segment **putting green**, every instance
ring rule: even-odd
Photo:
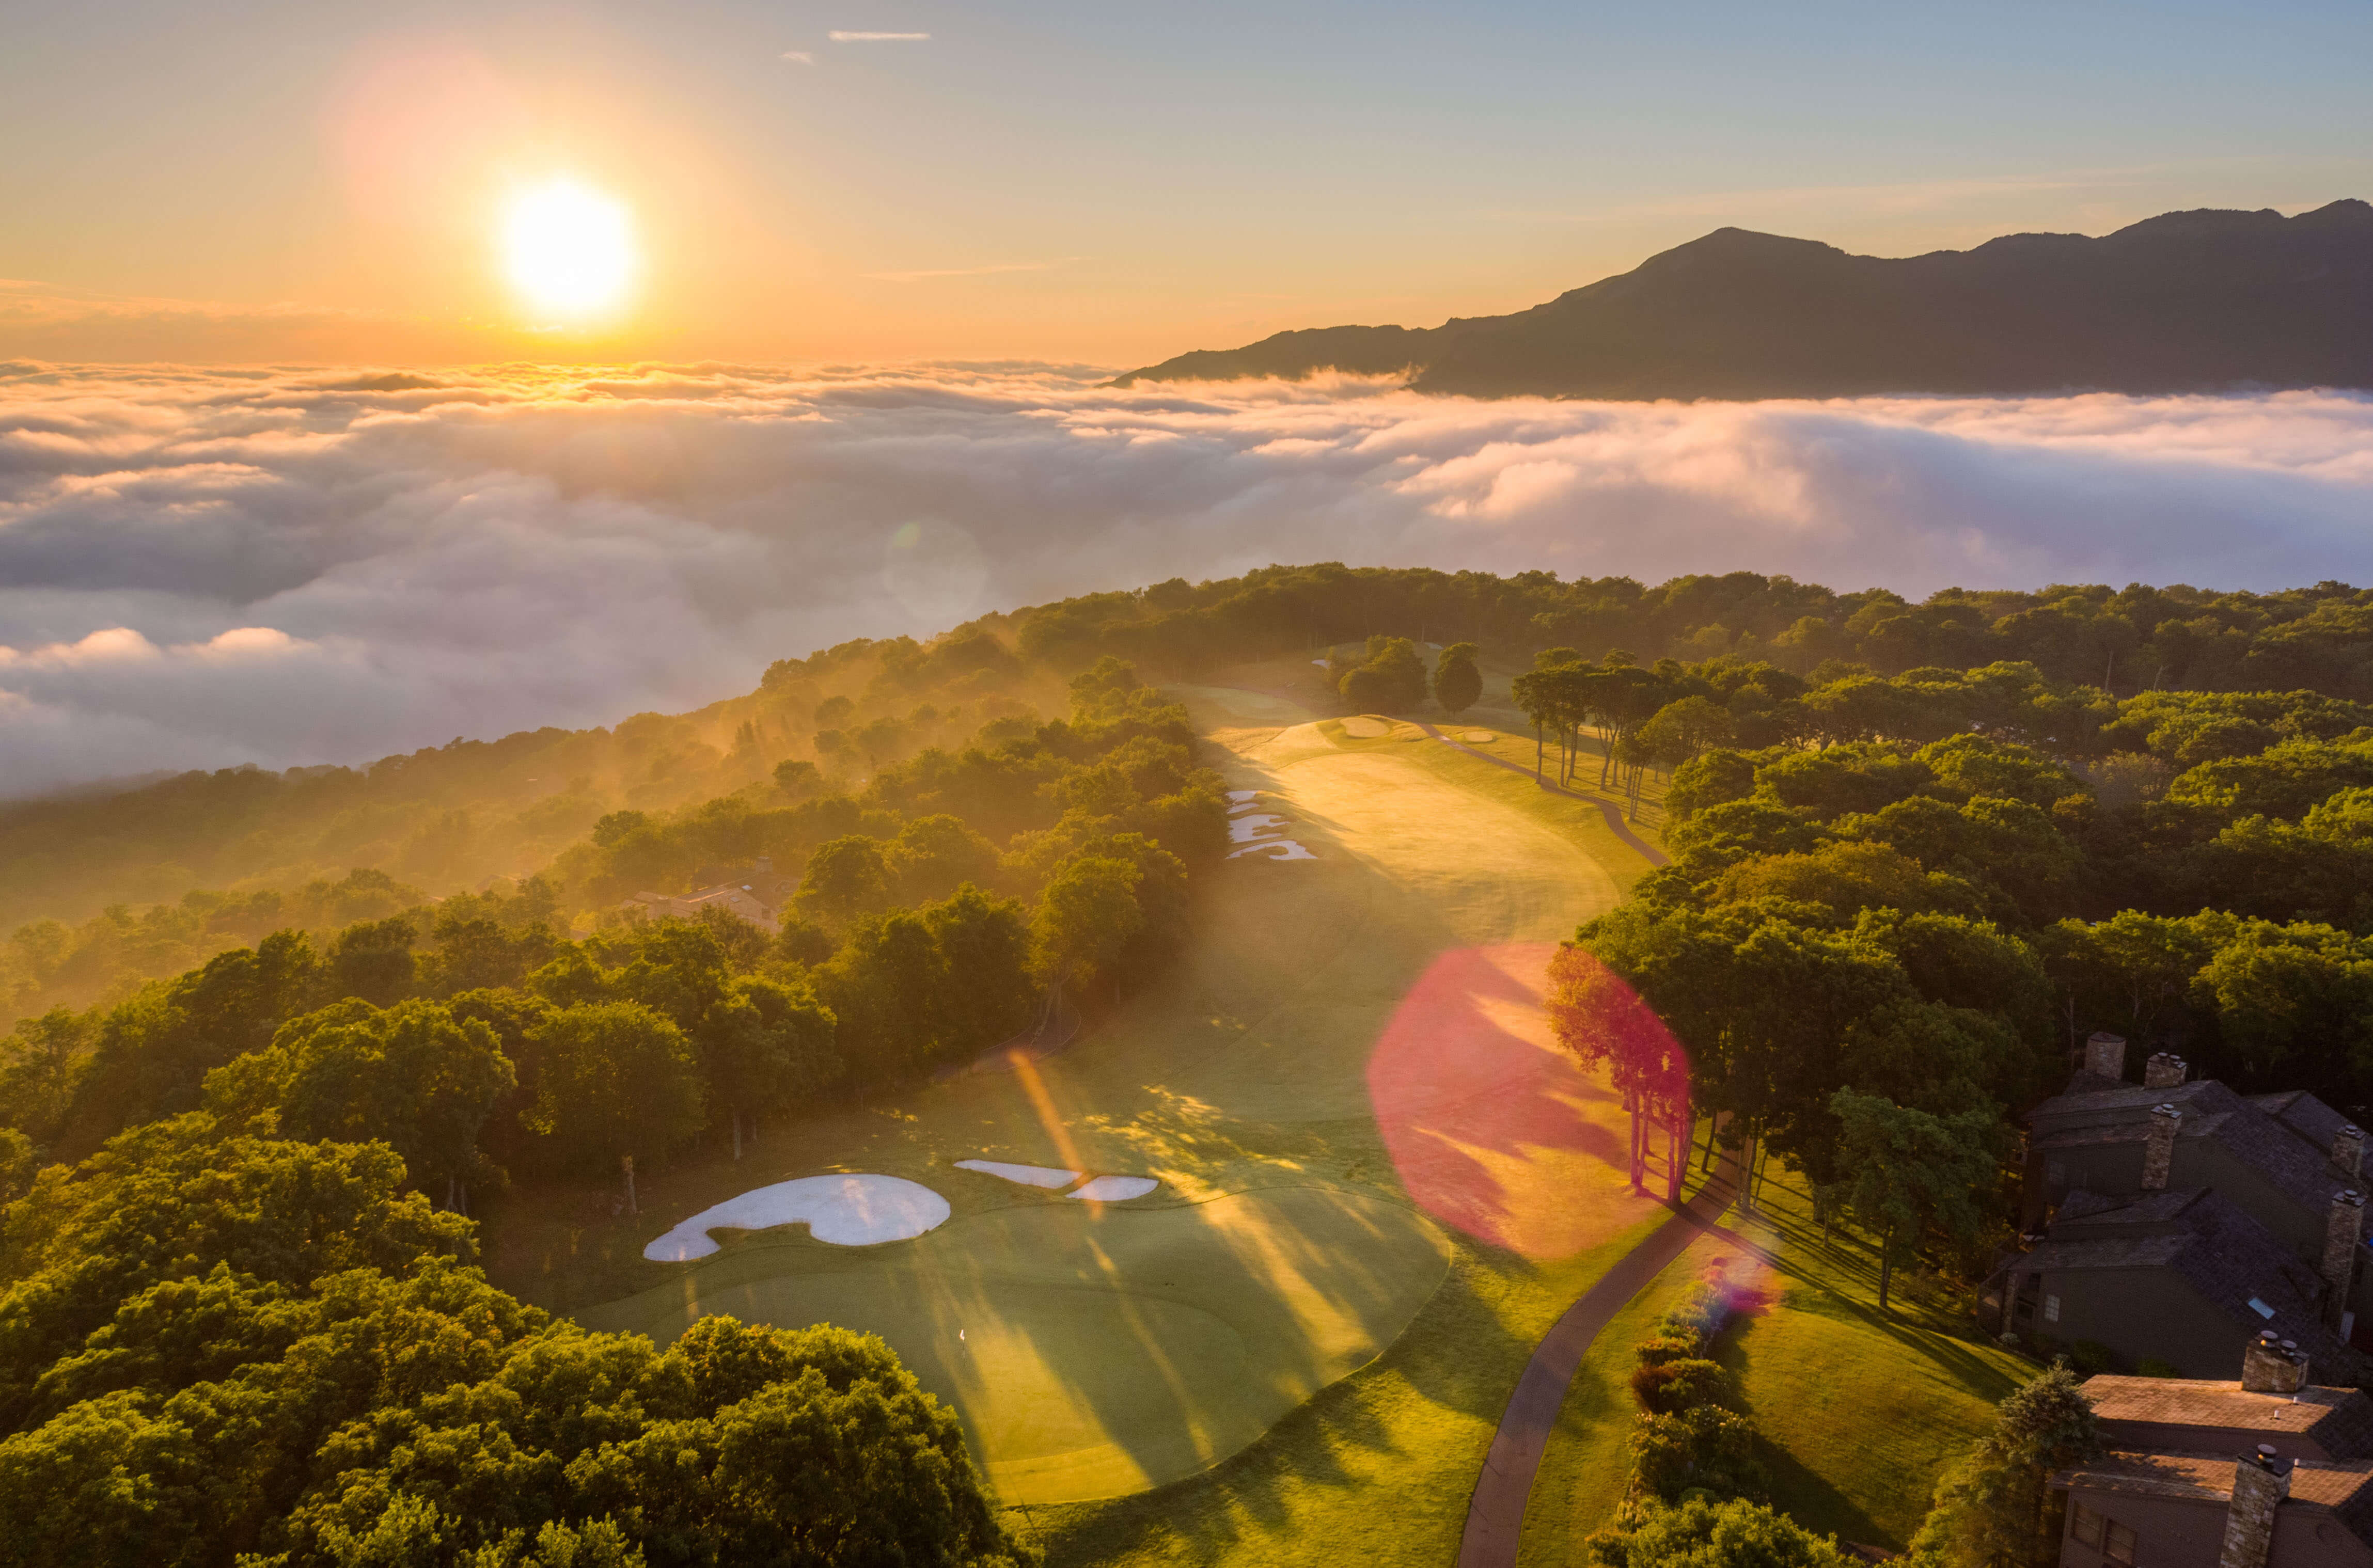
[[[1345,719],[1342,723],[1343,731],[1348,735],[1359,738],[1381,738],[1393,734],[1393,726],[1389,721],[1378,717],[1362,715]]]
[[[1440,1283],[1447,1268],[1448,1240],[1401,1204],[1306,1186],[1245,1193],[1195,1205],[1099,1214],[1079,1207],[1030,1207],[981,1214],[846,1267],[795,1238],[751,1240],[672,1283],[579,1316],[590,1327],[645,1331],[663,1343],[704,1314],[789,1324],[829,1321],[880,1332],[926,1386],[961,1412],[989,1480],[1007,1501],[1058,1502],[1124,1494],[1195,1471],[1250,1442],[1302,1400],[1375,1356]]]
[[[490,1235],[489,1269],[517,1291],[595,1326],[672,1336],[704,1312],[795,1326],[825,1320],[881,1333],[959,1415],[1002,1502],[1035,1504],[1115,1497],[1206,1469],[1245,1446],[1315,1392],[1376,1359],[1433,1297],[1454,1256],[1483,1246],[1522,1270],[1604,1243],[1651,1212],[1617,1173],[1622,1113],[1603,1086],[1537,1072],[1551,1054],[1524,979],[1479,961],[1430,991],[1472,1053],[1422,1063],[1388,1084],[1397,1144],[1388,1149],[1371,1063],[1391,1023],[1447,953],[1555,942],[1619,896],[1608,871],[1488,765],[1448,749],[1343,740],[1305,708],[1250,688],[1178,688],[1233,789],[1259,789],[1316,859],[1222,861],[1199,881],[1195,943],[1161,983],[1105,1011],[1079,1044],[1053,1057],[767,1128],[739,1164],[717,1152],[651,1176],[639,1221],[553,1200],[539,1214],[514,1207]],[[920,1182],[950,1200],[952,1219],[917,1240],[854,1249],[815,1244],[795,1229],[749,1236],[691,1265],[645,1264],[639,1249],[677,1220],[756,1186],[831,1170],[887,1173]],[[953,1166],[972,1158],[1154,1176],[1157,1196],[1105,1210]],[[1404,1178],[1409,1148],[1425,1149],[1420,1180]]]

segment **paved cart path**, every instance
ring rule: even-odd
[[[1719,1219],[1732,1200],[1737,1169],[1735,1157],[1725,1154],[1713,1179],[1571,1306],[1544,1337],[1526,1365],[1502,1415],[1470,1503],[1458,1557],[1458,1568],[1514,1568],[1530,1490],[1568,1390],[1584,1357],[1613,1316]]]

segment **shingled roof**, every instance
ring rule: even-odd
[[[2069,1092],[2040,1103],[2030,1115],[2031,1147],[2042,1151],[2104,1144],[2145,1142],[2155,1106],[2171,1103],[2184,1113],[2178,1140],[2212,1139],[2307,1210],[2319,1214],[2328,1212],[2334,1195],[2366,1179],[2346,1177],[2330,1159],[2331,1138],[2346,1121],[2334,1110],[2306,1092],[2246,1098],[2215,1079],[2155,1088],[2120,1083],[2105,1089],[2089,1086],[2109,1082],[2096,1074],[2078,1073]]]
[[[2185,1280],[2204,1299],[2253,1333],[2270,1327],[2298,1344],[2316,1366],[2355,1376],[2366,1361],[2322,1324],[2319,1311],[2320,1277],[2256,1220],[2222,1195],[2208,1190],[2146,1193],[2125,1199],[2076,1191],[2068,1194],[2045,1240],[2004,1266],[2003,1273],[2032,1274],[2166,1268]],[[2274,1309],[2271,1318],[2251,1305],[2255,1300]]]
[[[2230,1504],[2237,1458],[2229,1456],[2111,1451],[2092,1461],[2055,1473],[2049,1483],[2054,1489],[2079,1486],[2091,1491]],[[2337,1461],[2297,1460],[2291,1469],[2288,1499],[2280,1506],[2329,1510],[2359,1541],[2373,1544],[2373,1458]]]
[[[2081,1389],[2101,1421],[2197,1431],[2200,1440],[2179,1446],[2208,1450],[2223,1445],[2228,1433],[2252,1433],[2304,1439],[2333,1458],[2373,1458],[2373,1400],[2355,1388],[2308,1386],[2293,1395],[2250,1391],[2238,1381],[2138,1377],[2104,1375],[2087,1379]]]

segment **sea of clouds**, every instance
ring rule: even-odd
[[[1638,576],[1749,568],[1856,588],[2144,581],[2254,587],[2373,577],[2373,398],[2313,392],[2240,398],[1892,399],[1819,402],[1643,404],[1432,400],[1358,382],[1105,389],[1086,370],[1014,366],[779,370],[731,366],[410,373],[54,366],[0,364],[0,796],[164,769],[359,761],[452,738],[684,708],[751,687],[768,660],[855,637],[932,633],[974,614],[1092,590],[1316,560]]]

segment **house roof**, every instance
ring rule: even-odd
[[[2038,1105],[2030,1118],[2031,1147],[2042,1151],[2145,1141],[2153,1108],[2171,1103],[2184,1112],[2178,1140],[2210,1139],[2317,1216],[2327,1213],[2336,1193],[2372,1179],[2345,1177],[2330,1157],[2330,1138],[2346,1121],[2329,1107],[2305,1092],[2248,1099],[2215,1080],[2199,1080],[2169,1087],[2149,1088],[2122,1083],[2112,1088],[2079,1087],[2104,1079],[2080,1072],[2067,1092]]]
[[[2054,1474],[2051,1483],[2053,1487],[2083,1486],[2090,1490],[2229,1504],[2238,1457],[2115,1451]]]
[[[2115,1451],[2054,1474],[2052,1487],[2084,1486],[2087,1490],[2229,1504],[2239,1456]],[[2345,1460],[2294,1460],[2290,1474],[2289,1503],[2331,1509],[2362,1539],[2373,1539],[2373,1458]]]
[[[2309,1386],[2296,1396],[2249,1391],[2239,1382],[2100,1376],[2088,1379],[2081,1388],[2100,1420],[2200,1429],[2204,1433],[2238,1431],[2308,1438],[2329,1456],[2373,1458],[2373,1400],[2353,1388]]]
[[[2250,1333],[2272,1328],[2300,1345],[2315,1367],[2354,1376],[2366,1361],[2324,1326],[2320,1318],[2320,1278],[2255,1219],[2220,1194],[2209,1190],[2137,1194],[2129,1200],[2081,1191],[2071,1192],[2043,1242],[2004,1265],[2003,1273],[2036,1274],[2166,1269],[2185,1281],[2201,1297]],[[2271,1317],[2251,1306],[2254,1300],[2273,1308]]]

